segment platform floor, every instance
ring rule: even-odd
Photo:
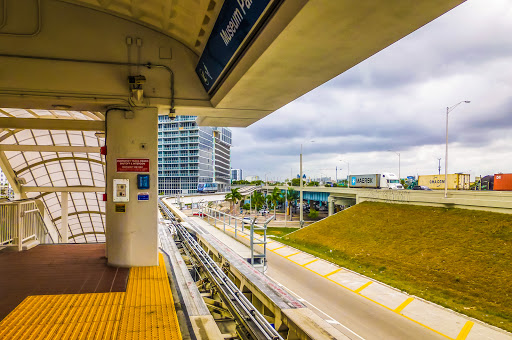
[[[0,251],[0,321],[4,318],[28,296],[36,295],[71,294],[92,293],[125,292],[129,270],[125,268],[108,267],[105,255],[105,244],[60,244],[58,245],[40,245],[29,250],[21,252],[16,252],[4,250]]]
[[[160,265],[151,267],[135,267],[130,269],[127,286],[115,284],[118,279],[115,275],[109,287],[126,288],[126,292],[84,293],[91,274],[84,282],[79,294],[71,294],[69,289],[58,295],[32,295],[27,297],[0,322],[0,339],[168,339],[173,340],[181,337],[173,300],[163,258],[160,253]],[[102,278],[96,281],[95,291],[100,287],[106,287]],[[6,257],[0,255],[0,263],[4,262]],[[38,285],[37,281],[32,281],[32,285]],[[56,247],[54,246],[39,246],[33,249],[41,247]],[[20,256],[24,253],[13,253]],[[1,281],[6,280],[3,275]],[[89,261],[95,262],[93,258]],[[126,271],[125,282],[128,270]]]

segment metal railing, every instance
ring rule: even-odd
[[[249,229],[250,246],[251,256],[250,262],[252,266],[258,269],[263,273],[267,270],[267,237],[266,233],[268,224],[274,217],[273,215],[261,225],[255,223],[256,218],[244,218],[237,217],[203,205],[200,208],[199,216],[206,217],[210,224],[210,217],[213,221],[213,226],[217,226],[217,221],[223,223],[223,230],[226,235],[226,225],[230,227],[234,227],[234,238],[238,238],[239,228],[241,233],[247,233],[244,229]],[[256,255],[254,245],[261,245],[263,249],[261,254],[257,254]],[[255,239],[255,231],[262,231],[261,240]]]
[[[243,332],[243,339],[270,340],[284,340],[279,334],[258,310],[245,296],[217,264],[179,222],[175,221],[173,213],[159,200],[159,206],[165,217],[171,221],[175,228],[179,237],[199,264],[203,267],[208,278],[217,288],[223,301],[226,305],[233,316],[244,329],[247,333]]]
[[[15,247],[21,252],[24,243],[34,240],[40,243],[55,243],[47,228],[38,208],[35,201],[25,201],[0,203],[0,247]]]

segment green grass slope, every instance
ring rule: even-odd
[[[298,248],[423,298],[505,329],[512,332],[512,215],[460,209],[450,209],[410,205],[364,202],[280,239],[284,243]]]

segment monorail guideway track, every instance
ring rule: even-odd
[[[247,340],[274,339],[284,340],[277,331],[251,303],[216,263],[182,225],[176,221],[172,212],[159,200],[159,205],[162,212],[175,228],[178,236],[183,244],[201,267],[208,278],[216,287],[223,302],[227,305],[230,312],[237,322],[237,333],[242,339]]]

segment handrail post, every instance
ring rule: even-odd
[[[17,245],[18,251],[22,251],[22,242],[23,238],[22,231],[23,217],[20,203],[17,204],[18,216],[18,222],[17,229],[18,243]]]

